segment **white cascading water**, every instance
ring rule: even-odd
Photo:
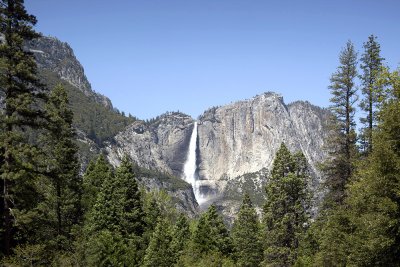
[[[184,179],[189,183],[192,185],[195,196],[198,203],[198,204],[202,204],[206,199],[201,195],[199,182],[196,178],[196,171],[197,167],[196,163],[197,157],[196,153],[197,143],[197,122],[194,122],[194,125],[189,145],[189,147],[187,159],[184,165]]]

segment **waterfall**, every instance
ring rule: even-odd
[[[190,140],[190,141],[187,158],[185,163],[184,166],[184,178],[188,183],[192,185],[195,196],[198,203],[201,204],[206,200],[201,194],[200,191],[200,186],[199,181],[196,176],[196,171],[197,167],[196,163],[197,159],[196,151],[197,145],[197,122],[194,122],[194,125]]]

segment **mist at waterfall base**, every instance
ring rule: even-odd
[[[209,199],[205,195],[201,193],[200,188],[200,180],[196,178],[196,174],[197,164],[196,166],[197,156],[196,152],[197,146],[197,122],[194,122],[194,125],[190,140],[187,158],[185,163],[184,166],[184,180],[190,184],[191,184],[194,192],[195,197],[199,205],[201,205],[207,201]]]

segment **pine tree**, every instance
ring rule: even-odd
[[[98,239],[100,233],[109,233],[120,237],[117,244],[123,251],[116,251],[117,254],[121,253],[120,264],[131,265],[139,265],[142,261],[145,248],[142,238],[145,228],[143,205],[142,197],[133,173],[132,166],[127,157],[124,157],[120,165],[116,170],[115,177],[108,177],[103,183],[93,208],[88,216],[86,228],[89,238],[88,247],[98,247],[94,251],[99,254],[94,255],[89,253],[87,257],[90,261],[99,263],[104,252]]]
[[[189,227],[189,223],[185,215],[184,214],[180,214],[177,221],[174,226],[172,231],[172,235],[173,239],[172,240],[171,247],[175,257],[175,262],[177,262],[181,255],[188,244],[191,236],[190,228]]]
[[[357,56],[352,43],[348,41],[345,48],[341,51],[340,58],[340,65],[337,72],[332,75],[330,89],[332,96],[330,109],[332,113],[332,118],[330,123],[331,129],[331,133],[329,149],[329,159],[324,163],[323,170],[326,177],[325,185],[328,191],[325,201],[326,206],[342,203],[345,196],[345,187],[354,171],[354,162],[357,154],[356,147],[355,120],[354,122],[355,103],[357,100],[356,91],[354,80],[357,75],[356,67],[357,63]]]
[[[145,217],[144,219],[146,223],[146,230],[149,234],[151,236],[158,222],[162,217],[161,210],[159,205],[157,201],[153,195],[150,195],[150,199],[145,208]]]
[[[234,257],[236,261],[238,266],[258,266],[262,260],[263,256],[262,246],[259,238],[260,234],[260,225],[258,216],[254,208],[249,195],[246,193],[244,196],[242,204],[239,211],[238,216],[233,225],[231,233],[233,244]]]
[[[107,180],[111,180],[112,172],[111,167],[106,160],[103,154],[100,154],[96,160],[92,160],[89,164],[83,177],[83,188],[82,205],[83,209],[86,213],[90,211],[94,204],[97,198],[97,195],[101,188],[104,181]]]
[[[276,155],[273,165],[271,176],[266,187],[266,201],[263,210],[264,246],[265,244],[264,257],[264,265],[271,266],[290,266],[296,261],[299,243],[307,228],[309,221],[309,200],[308,183],[309,177],[307,163],[303,155],[299,153],[293,156],[283,143],[282,143]]]
[[[164,267],[174,266],[173,265],[175,261],[175,256],[171,244],[172,240],[171,229],[170,223],[166,220],[159,220],[153,233],[148,247],[144,258],[144,262],[143,266],[151,267],[155,266]]]
[[[232,250],[232,242],[230,238],[229,233],[224,223],[222,217],[218,213],[215,205],[211,205],[205,213],[203,213],[198,222],[192,238],[193,249],[201,253],[206,253],[212,251],[219,252],[226,256],[231,254]]]
[[[37,192],[36,183],[40,175],[40,165],[37,159],[40,151],[36,145],[29,139],[32,135],[32,130],[42,126],[45,117],[40,103],[46,99],[46,90],[40,82],[37,75],[37,67],[33,55],[24,49],[24,42],[31,40],[39,36],[32,28],[36,23],[36,18],[25,11],[23,0],[0,0],[0,26],[1,32],[4,36],[4,41],[0,45],[0,56],[2,63],[2,69],[0,73],[0,87],[3,98],[4,111],[1,116],[0,156],[1,162],[1,232],[2,250],[7,255],[11,254],[11,249],[18,243],[27,242],[34,235],[33,226],[28,226],[35,224],[36,208],[41,198]]]
[[[398,266],[400,259],[400,146],[400,77],[399,70],[391,73],[385,68],[378,77],[379,86],[383,85],[387,88],[386,97],[381,99],[382,108],[378,113],[377,119],[378,125],[373,133],[374,143],[374,148],[357,174],[355,182],[349,186],[348,210],[347,210],[354,230],[350,237],[351,245],[349,258],[352,266]]]
[[[122,161],[120,166],[116,170],[115,176],[105,180],[100,191],[94,206],[94,209],[92,213],[92,222],[93,230],[98,230],[107,229],[111,231],[119,231],[123,236],[134,234],[138,236],[142,235],[144,231],[144,218],[142,198],[132,170],[132,166],[126,157]]]
[[[373,142],[372,137],[372,131],[376,123],[376,111],[380,90],[376,83],[377,77],[382,66],[382,61],[385,59],[380,56],[380,44],[376,40],[376,36],[370,35],[366,43],[364,43],[364,53],[361,58],[361,69],[364,71],[361,77],[362,85],[362,93],[364,96],[360,103],[361,109],[366,113],[366,117],[362,117],[360,120],[365,126],[362,130],[362,140],[363,150],[368,153],[372,151]]]
[[[48,130],[43,137],[45,144],[45,151],[48,158],[47,163],[46,174],[48,185],[43,189],[45,198],[41,204],[42,216],[45,221],[43,232],[51,234],[44,236],[46,243],[51,243],[59,249],[66,249],[71,248],[71,231],[73,226],[78,224],[81,220],[82,215],[81,202],[81,190],[82,186],[79,174],[79,162],[77,156],[78,149],[75,143],[75,132],[72,126],[73,114],[69,107],[68,98],[66,91],[60,84],[53,89],[50,95],[45,109],[49,120]]]
[[[331,130],[328,147],[329,157],[323,164],[322,170],[325,177],[324,185],[327,190],[319,216],[314,224],[315,235],[317,251],[314,251],[313,260],[316,265],[331,266],[344,266],[347,264],[348,246],[348,237],[352,230],[352,226],[350,222],[346,211],[347,207],[345,204],[346,194],[346,188],[355,172],[355,164],[358,154],[356,146],[356,140],[354,114],[355,110],[354,106],[357,99],[354,81],[357,75],[356,67],[357,65],[357,56],[353,44],[349,41],[346,46],[341,52],[340,57],[340,65],[337,71],[332,75],[330,89],[332,96],[330,109],[332,113],[332,118],[330,122]]]

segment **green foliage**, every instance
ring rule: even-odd
[[[146,253],[144,258],[144,262],[143,266],[151,267],[156,266],[163,267],[167,267],[172,266],[175,261],[175,257],[174,252],[171,245],[172,240],[171,227],[170,223],[166,220],[159,220],[150,240],[150,242],[147,248]]]
[[[330,88],[332,96],[330,109],[332,113],[332,118],[330,123],[331,131],[330,141],[328,145],[329,157],[323,164],[323,171],[326,178],[325,186],[328,191],[325,201],[326,208],[333,205],[342,203],[345,197],[345,189],[346,185],[354,171],[354,163],[357,156],[355,126],[354,115],[355,109],[354,105],[357,99],[356,93],[356,89],[354,85],[354,80],[357,75],[356,67],[357,63],[357,56],[353,44],[349,41],[346,46],[342,51],[340,55],[340,65],[336,73],[332,74]]]
[[[321,228],[317,236],[318,240],[318,252],[314,256],[314,264],[317,266],[345,266],[348,264],[347,259],[349,244],[348,236],[352,229],[345,206],[341,205],[336,207],[332,210],[330,210],[328,215],[321,216],[323,221],[318,223]]]
[[[224,255],[229,256],[232,251],[232,242],[227,229],[224,223],[222,217],[218,213],[215,205],[211,205],[208,209],[200,218],[195,229],[192,237],[193,249],[201,253],[206,253],[210,251],[220,252]]]
[[[188,244],[191,237],[191,235],[189,223],[185,215],[184,214],[180,214],[172,230],[172,237],[173,237],[171,245],[172,250],[175,256],[175,262],[179,261],[178,260],[181,256],[184,250]]]
[[[373,130],[373,142],[374,148],[363,161],[359,162],[358,169],[354,174],[346,192],[347,196],[342,204],[333,206],[329,209],[323,210],[314,226],[313,238],[304,244],[302,260],[317,266],[398,266],[400,251],[400,235],[399,205],[400,179],[400,79],[398,71],[391,73],[384,67],[376,79],[377,87],[382,88],[382,93],[379,98],[379,104],[380,110],[377,115],[377,128]]]
[[[264,264],[268,266],[288,266],[293,264],[296,260],[300,241],[306,230],[309,222],[309,206],[310,198],[307,186],[309,178],[307,163],[304,156],[300,153],[292,155],[283,143],[277,153],[274,161],[270,180],[266,187],[267,198],[263,210],[264,246],[265,244],[264,259]]]
[[[128,259],[135,264],[137,264],[142,261],[143,253],[145,248],[143,242],[142,236],[145,230],[145,227],[142,196],[134,176],[132,167],[127,158],[123,158],[120,166],[116,169],[115,176],[105,177],[93,208],[89,214],[85,227],[87,231],[89,239],[88,246],[98,243],[96,235],[101,232],[107,233],[104,237],[102,234],[99,238],[110,238],[110,247],[99,245],[97,250],[88,253],[87,258],[89,262],[92,257],[97,261],[102,258],[102,255],[107,254],[108,249],[115,247],[117,255],[125,255],[120,257],[119,264],[129,264],[123,259]],[[91,239],[94,235],[94,240]]]
[[[378,125],[373,137],[374,148],[356,176],[356,181],[349,186],[349,197],[347,201],[350,220],[355,229],[350,236],[351,245],[349,257],[353,265],[364,266],[397,266],[400,261],[400,164],[400,76],[398,71],[391,73],[384,69],[380,78],[386,80],[387,93],[378,116]]]
[[[127,257],[126,257],[128,248],[122,237],[119,233],[113,232],[106,230],[100,230],[91,236],[88,242],[87,254],[86,261],[88,266],[129,266]]]
[[[214,251],[208,251],[210,252],[200,254],[195,256],[186,254],[183,255],[180,259],[176,266],[189,267],[205,267],[203,266],[212,267],[235,267],[234,261],[231,258],[224,254],[220,252]]]
[[[30,266],[45,266],[47,262],[48,264],[46,252],[45,245],[39,244],[32,245],[30,244],[20,245],[16,246],[14,250],[14,254],[10,257],[2,259],[0,263],[3,266],[9,267]]]
[[[42,71],[41,74],[42,80],[51,88],[55,87],[57,84],[61,83],[63,87],[67,90],[72,111],[73,111],[74,115],[73,125],[84,132],[95,142],[100,145],[105,141],[109,140],[118,133],[125,129],[125,127],[136,120],[138,120],[134,117],[126,117],[117,112],[106,107],[87,96],[81,91],[67,82],[60,79],[56,74],[49,71]]]
[[[112,168],[106,160],[103,154],[98,156],[97,160],[92,160],[87,167],[86,171],[83,177],[83,187],[82,206],[85,212],[87,212],[91,210],[97,198],[98,192],[99,192],[104,181],[112,179],[112,172],[111,168]]]
[[[104,180],[90,217],[90,231],[96,231],[105,229],[118,232],[123,236],[133,234],[140,236],[144,233],[144,218],[142,198],[132,170],[132,166],[126,158],[124,158],[120,165],[116,170],[115,177],[109,177],[109,179]]]
[[[159,219],[163,218],[162,214],[161,213],[161,209],[158,202],[155,197],[151,196],[150,197],[146,204],[145,205],[145,209],[146,217],[145,215],[146,227],[146,231],[150,233],[150,235],[151,235],[155,228],[159,220]]]
[[[0,94],[3,98],[4,109],[0,116],[1,129],[0,136],[0,167],[1,179],[0,192],[1,204],[0,208],[1,218],[0,231],[1,251],[8,255],[17,242],[21,244],[29,240],[31,235],[36,236],[33,228],[38,215],[37,210],[38,203],[41,199],[37,191],[36,183],[38,183],[40,176],[41,166],[39,158],[41,151],[31,138],[32,131],[44,125],[45,117],[41,105],[46,99],[46,90],[38,80],[36,63],[32,54],[24,50],[24,42],[40,36],[32,28],[36,23],[36,18],[26,12],[22,0],[0,1],[0,25],[1,31],[4,35],[4,41],[0,45],[1,70],[0,75]]]
[[[258,216],[254,208],[249,195],[246,193],[244,196],[242,204],[238,214],[238,216],[234,223],[232,228],[231,235],[233,243],[233,254],[238,266],[245,266],[247,267],[258,266],[262,260],[263,256],[262,245],[260,238],[260,225]]]
[[[77,156],[78,149],[75,143],[75,133],[72,124],[73,115],[68,105],[68,97],[65,90],[62,86],[57,86],[50,94],[48,103],[46,105],[46,111],[48,115],[50,131],[44,137],[46,145],[46,154],[49,159],[47,162],[47,176],[51,186],[43,194],[47,197],[41,207],[47,206],[44,211],[55,217],[49,219],[48,225],[54,225],[53,230],[55,236],[50,238],[56,241],[58,249],[70,249],[72,244],[62,244],[63,240],[68,243],[71,239],[70,233],[73,226],[77,224],[81,221],[82,213],[81,205],[82,185],[79,175],[79,164]]]
[[[366,43],[364,43],[364,52],[361,58],[361,68],[364,72],[361,76],[362,88],[362,93],[364,97],[360,102],[360,108],[366,113],[366,117],[361,117],[360,120],[365,126],[362,128],[361,139],[362,150],[365,152],[371,152],[372,150],[373,141],[372,130],[376,125],[377,107],[381,93],[381,88],[376,81],[382,66],[382,61],[385,59],[380,56],[380,44],[376,40],[376,36],[370,35]]]

